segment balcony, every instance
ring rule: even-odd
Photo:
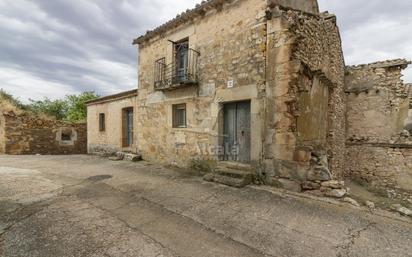
[[[160,59],[155,62],[155,70],[154,74],[155,80],[154,84],[155,90],[171,90],[182,87],[196,85],[198,84],[198,58],[201,54],[199,52],[189,48],[184,49],[180,49],[174,53],[174,61],[166,65],[165,58]]]

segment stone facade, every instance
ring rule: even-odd
[[[139,47],[139,94],[137,100],[137,147],[144,158],[158,162],[186,165],[193,159],[218,160],[216,149],[220,146],[223,135],[223,107],[225,103],[248,100],[251,104],[251,164],[256,167],[261,177],[268,183],[275,183],[274,180],[286,178],[300,183],[308,179],[309,174],[330,175],[329,167],[333,169],[334,177],[343,176],[343,168],[345,135],[344,67],[340,36],[334,15],[318,14],[317,1],[284,1],[238,0],[234,1],[209,1],[135,40]],[[167,64],[173,60],[173,42],[189,38],[189,47],[199,52],[199,86],[177,88],[169,91],[155,90],[154,62],[164,57]],[[187,107],[187,128],[172,128],[172,105],[185,103]]]
[[[125,151],[136,152],[136,145],[135,147],[136,138],[132,141],[135,143],[131,146],[124,147],[122,138],[123,136],[123,129],[122,111],[126,108],[135,108],[137,105],[136,100],[137,90],[132,90],[108,97],[101,98],[88,102],[87,115],[88,151],[91,154],[103,154],[112,155],[119,151]],[[105,119],[105,129],[100,132],[99,123],[99,115],[104,113]]]
[[[16,155],[33,154],[55,155],[60,154],[86,154],[87,140],[86,123],[71,123],[49,119],[45,119],[28,113],[15,114],[14,112],[5,112],[0,114],[0,153]]]
[[[346,176],[359,178],[373,186],[378,188],[412,193],[412,138],[405,129],[410,103],[408,88],[401,79],[401,73],[410,63],[404,60],[394,60],[363,65],[347,67],[346,72],[347,116],[347,143],[346,147],[347,155]]]

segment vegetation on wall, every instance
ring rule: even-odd
[[[62,99],[58,99],[52,100],[48,98],[44,98],[43,100],[34,100],[30,99],[30,104],[24,104],[17,98],[1,89],[0,90],[0,108],[14,111],[19,110],[32,112],[41,115],[45,115],[58,120],[64,120],[73,122],[82,121],[86,119],[87,110],[86,103],[88,101],[95,99],[99,97],[95,92],[84,92],[80,94],[76,95],[68,95]]]

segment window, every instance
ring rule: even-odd
[[[72,136],[71,131],[62,131],[61,138],[62,141],[71,141]]]
[[[99,130],[100,132],[104,132],[105,130],[105,115],[104,113],[100,113],[99,116]]]
[[[185,128],[186,126],[186,104],[176,104],[178,105],[173,105],[173,118],[172,116],[173,123],[173,127],[176,128]]]

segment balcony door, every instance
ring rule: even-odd
[[[175,82],[178,82],[177,83],[186,81],[188,78],[188,71],[189,55],[188,57],[189,44],[188,40],[185,40],[174,44],[176,45],[174,46],[175,50],[175,63],[176,71]]]

